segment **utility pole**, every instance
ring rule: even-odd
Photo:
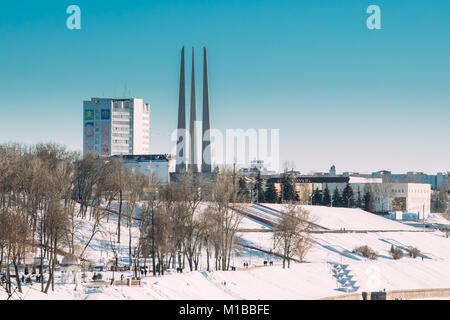
[[[425,233],[425,204],[423,204],[423,230]]]
[[[287,171],[288,173],[287,169],[288,170],[286,167],[284,173],[283,177],[280,182],[281,184],[281,188],[282,194],[281,203],[283,204],[285,199],[284,198],[284,181],[286,181],[287,177]]]
[[[256,199],[255,203],[258,203],[259,201],[258,202],[259,198],[259,188],[257,182],[255,182],[256,188]]]

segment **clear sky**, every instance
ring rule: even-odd
[[[280,162],[291,161],[299,171],[326,171],[334,163],[339,171],[369,172],[384,169],[396,172],[415,171],[437,172],[450,169],[450,0],[369,0],[282,0],[172,1],[126,0],[19,1],[3,0],[0,6],[0,143],[11,141],[30,143],[55,141],[77,150],[82,150],[82,101],[95,97],[140,97],[151,104],[151,153],[162,153],[171,151],[170,133],[176,128],[180,48],[185,45],[189,53],[192,46],[196,47],[198,115],[201,110],[201,46],[207,46],[210,77],[211,124],[217,128],[280,128]],[[82,30],[66,29],[66,9],[71,3],[81,7]],[[370,30],[366,27],[367,7],[372,4],[380,6],[382,30]]]

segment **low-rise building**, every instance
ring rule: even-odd
[[[113,159],[122,160],[124,167],[133,171],[140,172],[150,177],[152,175],[154,178],[156,183],[161,184],[169,184],[169,164],[170,156],[166,154],[156,154],[154,155],[128,155],[116,156],[110,157]]]
[[[245,176],[249,176],[256,175],[259,173],[263,176],[266,176],[276,174],[276,173],[277,172],[268,170],[265,165],[263,160],[252,160],[249,167],[240,167],[238,171],[239,175]]]
[[[362,197],[366,191],[369,191],[379,189],[382,183],[382,178],[370,178],[358,176],[346,176],[348,179],[348,183],[351,187],[353,191],[355,198],[359,191]],[[331,193],[337,188],[341,194],[347,185],[347,183],[340,182],[336,183],[327,183],[329,189]]]
[[[337,185],[345,187],[349,181],[349,177],[335,176],[297,176],[293,178],[296,192],[299,195],[300,203],[305,204],[311,204],[312,200],[312,195],[315,189],[319,189],[321,192],[328,185],[331,191],[330,185]],[[281,195],[282,191],[281,185],[282,177],[274,177],[269,179],[273,182],[276,189],[279,195]]]
[[[428,174],[421,172],[410,172],[399,174],[395,174],[389,171],[383,170],[382,171],[374,172],[373,171],[372,176],[376,178],[382,178],[384,182],[389,183],[411,183],[426,184],[430,184],[432,189],[436,190],[442,187],[445,183],[446,177],[448,177],[448,173],[438,173],[435,175]]]
[[[415,183],[383,183],[382,190],[376,190],[376,210],[379,212],[386,212],[401,211],[407,213],[412,213],[417,214],[419,219],[426,219],[430,213],[431,199],[431,184]]]

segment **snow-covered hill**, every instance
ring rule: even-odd
[[[450,241],[443,232],[437,231],[426,232],[422,229],[380,217],[358,209],[352,209],[304,206],[311,214],[317,224],[327,229],[312,234],[314,245],[306,257],[306,263],[292,263],[291,269],[282,269],[279,259],[268,254],[269,250],[274,250],[271,230],[253,219],[244,217],[240,227],[243,231],[238,232],[232,260],[232,264],[237,267],[238,271],[205,271],[206,265],[204,260],[200,262],[200,270],[181,274],[171,271],[163,276],[154,277],[148,276],[143,279],[141,287],[99,285],[95,288],[79,285],[76,292],[73,284],[56,284],[55,291],[46,295],[39,293],[39,285],[25,286],[22,298],[27,299],[314,299],[343,294],[349,291],[361,292],[365,291],[434,288],[450,288],[450,278],[447,273],[450,268]],[[87,250],[87,258],[101,265],[113,258],[111,240],[117,226],[116,216],[111,216],[108,222],[104,220],[99,231],[94,237]],[[123,264],[127,263],[129,231],[126,224],[122,224],[122,236],[119,248]],[[91,221],[81,220],[77,240],[80,246],[88,239],[93,225]],[[378,260],[371,261],[351,251],[357,247],[366,245],[378,252]],[[392,244],[405,252],[405,257],[400,260],[393,260],[389,252]],[[406,249],[410,246],[420,249],[421,257],[414,259],[407,256]],[[131,232],[133,244],[137,241],[138,232],[137,227],[133,225]],[[265,204],[270,208],[283,212],[283,205]],[[274,266],[263,266],[263,261],[274,261]],[[104,280],[111,277],[111,272],[104,272]],[[250,263],[250,268],[246,269],[242,268],[244,262]]]

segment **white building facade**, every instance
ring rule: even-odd
[[[366,191],[371,192],[374,200],[374,208],[376,212],[384,213],[396,211],[406,213],[417,214],[419,219],[427,218],[430,213],[431,207],[431,197],[432,191],[431,184],[419,183],[392,183],[384,182],[382,178],[373,178],[350,176],[348,182],[352,188],[355,200],[358,196],[358,191],[363,198]],[[336,187],[341,194],[348,183],[327,183],[331,195]]]
[[[150,154],[150,105],[137,98],[122,99],[100,98],[93,98],[89,101],[84,101],[83,106],[83,154],[92,153],[103,156],[138,154]]]
[[[410,213],[417,214],[419,219],[426,219],[430,213],[431,205],[431,184],[415,183],[387,183],[382,187],[384,188],[377,196],[376,207],[377,211],[401,211],[405,213]]]

